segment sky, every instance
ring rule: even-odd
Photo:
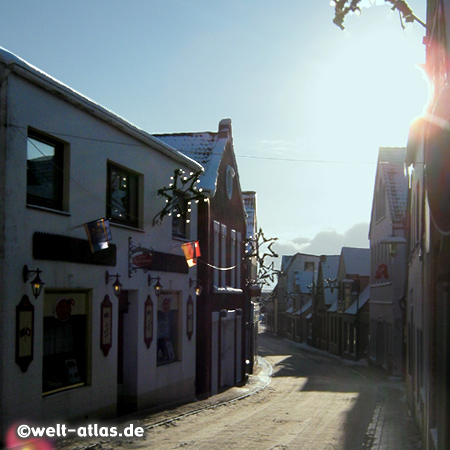
[[[277,238],[275,249],[280,255],[301,252],[313,254],[339,254],[342,246],[367,247],[378,147],[402,147],[406,145],[410,122],[423,112],[428,96],[428,89],[419,66],[425,62],[424,29],[419,23],[401,25],[398,13],[382,0],[362,0],[362,15],[346,17],[344,32],[333,24],[334,10],[327,0],[223,0],[0,0],[1,20],[0,45],[55,78],[150,133],[217,131],[219,120],[232,118],[234,144],[242,190],[257,191],[257,222],[267,238]],[[409,0],[408,4],[420,19],[425,20],[426,0]]]

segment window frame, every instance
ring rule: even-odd
[[[130,169],[108,160],[107,162],[106,199],[106,216],[110,219],[111,223],[128,226],[135,228],[140,228],[142,221],[141,206],[142,197],[141,193],[142,187],[142,181],[143,175]],[[126,198],[127,204],[124,218],[119,217],[113,213],[113,201],[112,196],[113,192],[112,185],[112,173],[113,171],[117,172],[121,176],[126,175]]]
[[[27,190],[26,201],[27,205],[41,207],[58,211],[68,211],[69,169],[69,144],[50,135],[29,127],[27,137]],[[29,147],[35,145],[29,140],[33,140],[43,144],[54,148],[54,154],[52,158],[52,198],[50,199],[40,195],[34,194],[30,192],[30,176],[32,175],[29,162],[33,160],[29,158]]]

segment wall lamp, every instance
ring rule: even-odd
[[[200,296],[200,295],[202,291],[202,287],[196,281],[191,278],[189,280],[189,285],[191,288],[194,283],[195,285],[195,290],[196,296]]]
[[[27,282],[30,277],[34,274],[36,274],[35,278],[31,281],[32,290],[34,298],[37,299],[41,292],[42,288],[44,284],[38,275],[43,272],[38,268],[35,270],[29,270],[27,266],[28,265],[24,265],[22,275],[23,273],[23,278],[24,282]]]
[[[105,276],[105,284],[107,285],[111,279],[115,277],[116,280],[115,281],[112,286],[113,286],[114,294],[117,298],[119,298],[122,288],[123,285],[120,283],[119,279],[120,275],[118,273],[115,275],[110,275],[108,271],[106,271]]]
[[[153,277],[152,279],[151,275],[148,275],[148,286],[151,286],[154,280],[155,281],[156,279],[156,285],[155,283],[154,288],[156,296],[159,296],[161,292],[162,288],[162,286],[160,283],[160,277]]]

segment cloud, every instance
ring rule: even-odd
[[[329,255],[339,255],[343,246],[349,247],[368,248],[369,246],[368,235],[369,223],[357,223],[342,234],[333,229],[329,229],[318,232],[312,239],[304,237],[300,237],[290,240],[277,240],[272,248],[281,256],[274,263],[279,267],[282,255],[292,255],[299,252],[316,255],[326,254]]]

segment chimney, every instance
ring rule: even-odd
[[[222,119],[219,123],[218,132],[221,137],[232,137],[232,130],[231,119],[229,118],[224,118],[226,119]]]

